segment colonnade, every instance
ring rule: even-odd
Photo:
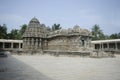
[[[32,49],[30,50],[35,49],[41,49],[46,48],[47,44],[47,40],[42,40],[44,39],[33,37],[34,38],[29,37],[31,38],[24,38],[23,41],[23,48],[28,49]]]
[[[23,47],[27,49],[34,49],[35,48],[36,49],[41,48],[41,42],[42,42],[41,38],[24,38],[23,41]]]
[[[113,50],[120,51],[120,40],[115,40],[117,39],[113,40],[106,40],[96,41],[92,41],[92,46],[93,44],[94,49],[105,50]]]
[[[22,49],[22,42],[23,44],[22,40],[12,40],[0,39],[0,49],[4,50],[11,49],[11,50],[14,49]]]

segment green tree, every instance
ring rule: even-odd
[[[11,39],[21,39],[21,37],[19,36],[21,36],[18,29],[12,29],[10,33],[8,35],[10,40]]]
[[[63,27],[60,27],[60,24],[56,24],[56,22],[53,26],[52,24],[52,29],[53,31],[61,29]]]
[[[118,38],[120,39],[120,31],[118,34]]]
[[[105,35],[105,39],[110,39],[110,36],[109,35]]]
[[[112,34],[110,35],[110,39],[118,39],[119,38],[117,33]]]
[[[23,24],[20,29],[21,30],[16,29],[12,29],[10,33],[7,34],[9,40],[10,39],[22,39],[22,36],[25,31],[27,27],[27,25],[25,24]]]
[[[92,28],[93,41],[94,40],[100,40],[105,39],[105,35],[104,34],[100,28],[99,25],[95,24]]]
[[[18,32],[18,33],[19,38],[17,39],[22,39],[22,37],[27,27],[26,23],[25,25],[24,23],[21,27],[21,28]]]
[[[21,30],[20,28],[19,32],[21,35],[21,37],[24,33],[27,27],[26,23],[25,25],[24,23],[21,27]]]
[[[0,25],[0,39],[6,39],[7,37],[7,29],[6,24],[3,24],[3,26]]]

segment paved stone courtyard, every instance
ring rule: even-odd
[[[0,80],[120,80],[120,55],[117,55],[116,58],[91,58],[75,57],[76,56],[72,57],[62,56],[58,57],[47,55],[32,55],[34,56],[28,55],[10,55],[6,58],[1,58],[0,56]]]

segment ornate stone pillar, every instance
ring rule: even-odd
[[[107,48],[109,51],[109,43],[107,43]]]
[[[100,48],[99,48],[101,51],[101,44],[100,42],[99,45]]]
[[[26,37],[26,48],[28,48],[28,39]]]
[[[101,45],[101,50],[104,50],[104,47],[102,42]]]
[[[34,38],[34,49],[36,49],[36,38]]]
[[[11,47],[13,50],[13,42],[11,42]]]
[[[47,40],[45,40],[45,43],[44,48],[47,49]]]
[[[41,50],[41,41],[42,41],[40,37],[38,45]]]
[[[38,38],[36,38],[36,42],[35,45],[37,49],[38,47]]]
[[[28,38],[28,46],[30,46],[30,38]]]
[[[27,48],[30,49],[29,40],[29,38],[27,38]]]
[[[26,37],[25,39],[24,37],[23,44],[23,45],[26,50],[27,44]]]
[[[116,41],[115,44],[115,50],[118,50],[117,43]]]
[[[34,38],[31,38],[31,46],[33,49],[34,43]]]
[[[31,38],[29,38],[29,46],[31,50]]]
[[[21,43],[19,43],[19,50],[21,47]]]

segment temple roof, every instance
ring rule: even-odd
[[[25,29],[25,34],[24,32],[23,37],[41,37],[42,36],[41,32],[43,31],[41,28],[39,20],[37,18],[33,17],[30,21],[26,30]]]
[[[40,23],[38,19],[35,17],[33,17],[30,21],[30,23]]]
[[[71,36],[76,35],[87,36],[92,37],[92,35],[90,31],[89,30],[80,28],[80,26],[76,25],[72,28],[66,29],[62,29],[50,32],[47,37],[51,38],[49,37],[62,36]]]
[[[76,35],[87,36],[92,37],[92,35],[90,31],[89,30],[80,28],[80,26],[76,25],[72,28],[70,29],[63,29],[52,31],[51,32],[47,31],[45,25],[44,24],[40,24],[39,20],[38,19],[34,17],[34,18],[31,19],[25,32],[23,36],[24,37],[37,37],[48,38],[56,36],[71,36]]]

